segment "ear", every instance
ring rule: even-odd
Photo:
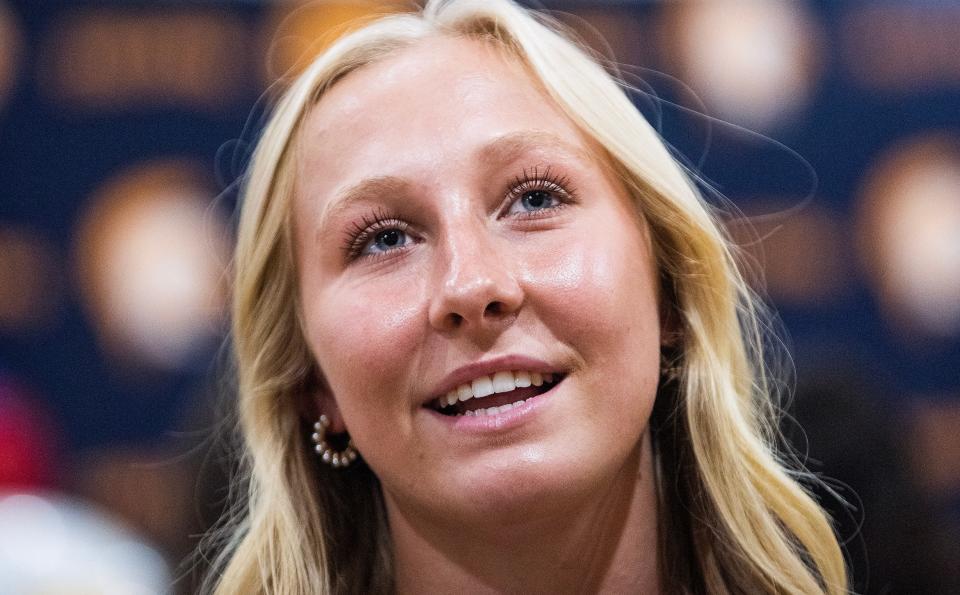
[[[325,378],[318,372],[306,388],[300,401],[301,416],[311,425],[318,420],[321,414],[325,414],[331,423],[329,430],[334,434],[346,433],[346,428],[336,400]]]

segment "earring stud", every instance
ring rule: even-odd
[[[335,468],[344,468],[350,465],[358,457],[358,453],[351,439],[343,450],[338,451],[334,449],[327,443],[325,439],[327,431],[330,425],[330,420],[325,414],[321,414],[319,420],[314,423],[314,431],[311,436],[314,446],[314,450],[320,457],[323,462],[330,465]]]

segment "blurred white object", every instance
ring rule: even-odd
[[[29,494],[0,494],[0,593],[7,595],[59,594],[148,595],[168,593],[171,579],[166,562],[159,553],[140,539],[91,507],[61,496]]]
[[[955,336],[960,334],[960,138],[933,134],[894,147],[881,159],[868,177],[862,197],[859,226],[861,248],[866,266],[885,313],[894,323],[929,336]]]
[[[183,162],[153,162],[136,166],[107,182],[87,212],[78,240],[81,282],[88,307],[104,346],[116,359],[140,361],[162,369],[175,369],[188,364],[218,336],[225,300],[225,269],[229,254],[228,226],[223,213],[212,206],[214,196],[190,164]]]
[[[819,74],[823,36],[818,25],[801,2],[771,2],[764,0],[726,0],[709,2],[670,3],[666,6],[673,11],[664,38],[667,47],[663,55],[676,57],[681,77],[703,99],[709,114],[749,128],[764,131],[772,128],[799,112],[808,102]]]

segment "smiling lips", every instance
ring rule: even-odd
[[[548,391],[563,379],[563,374],[540,373],[520,370],[518,371],[501,371],[491,375],[482,375],[467,383],[461,384],[446,394],[431,401],[428,406],[445,415],[454,416],[495,415],[509,410],[526,400],[544,393]]]

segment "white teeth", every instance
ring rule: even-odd
[[[515,389],[514,378],[514,374],[509,371],[502,371],[496,373],[493,377],[493,389],[495,393],[500,393],[509,392]]]
[[[521,371],[503,371],[495,373],[492,377],[488,375],[478,377],[470,383],[465,383],[460,385],[446,394],[437,398],[435,403],[438,408],[442,409],[473,398],[481,398],[497,393],[505,393],[517,389],[532,386],[540,387],[545,383],[552,383],[555,377],[553,373],[539,373],[520,370]],[[486,414],[477,409],[477,414]],[[497,408],[490,408],[491,411]]]
[[[503,405],[499,407],[499,412],[502,413],[508,411],[513,408],[513,404],[512,403],[508,403]]]
[[[514,380],[515,386],[519,388],[528,387],[531,385],[530,373],[523,371],[514,372]]]
[[[476,414],[475,412],[471,410],[468,410],[464,412],[465,417],[466,416],[475,416]]]
[[[472,381],[472,389],[474,397],[480,398],[483,397],[488,396],[494,393],[494,386],[490,376],[482,376]]]

